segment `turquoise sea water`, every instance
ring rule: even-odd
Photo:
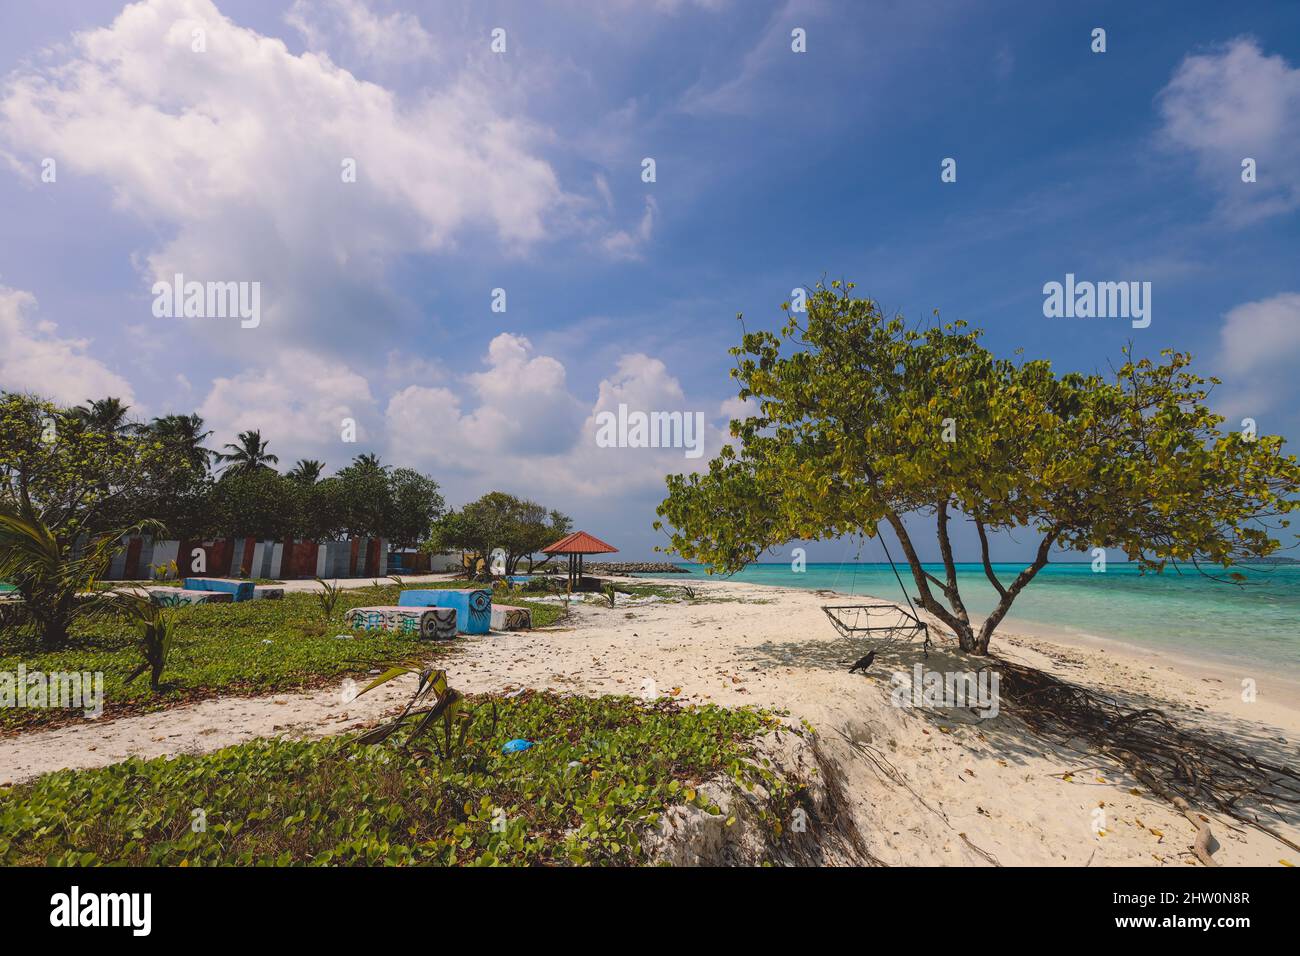
[[[1093,573],[1090,563],[1050,563],[1019,596],[1002,627],[1021,621],[1186,655],[1272,665],[1293,675],[1300,671],[1300,564],[1236,569],[1247,576],[1249,583],[1240,587],[1210,580],[1195,571],[1140,575],[1135,565],[1111,562],[1104,573]],[[733,577],[736,581],[810,589],[827,589],[902,602],[899,586],[888,563],[809,564],[801,574],[793,572],[789,563],[751,565]],[[996,594],[979,564],[958,564],[958,578],[964,600],[972,615],[987,613],[994,605]],[[996,563],[995,570],[1005,586],[1024,565]],[[909,593],[915,601],[915,587],[904,564],[899,569]],[[683,565],[693,576],[706,577],[703,566]],[[942,565],[926,565],[933,575],[943,578]]]

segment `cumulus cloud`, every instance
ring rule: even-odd
[[[1157,99],[1163,119],[1162,138],[1168,145],[1191,152],[1203,177],[1215,184],[1221,195],[1221,211],[1226,218],[1241,223],[1300,208],[1300,168],[1294,160],[1300,152],[1300,70],[1280,55],[1266,56],[1254,39],[1239,38],[1214,51],[1186,56]],[[1242,162],[1247,157],[1257,162],[1257,183],[1242,183]]]
[[[34,320],[31,316],[36,307],[36,298],[27,292],[0,286],[0,389],[34,393],[63,404],[79,404],[89,399],[115,395],[129,405],[134,401],[132,388],[128,381],[111,370],[90,352],[90,343],[85,339],[59,337],[55,322]]]
[[[599,382],[594,400],[582,401],[568,390],[564,365],[551,356],[535,355],[529,339],[505,332],[493,340],[484,359],[485,369],[448,384],[410,386],[397,392],[389,401],[384,415],[391,455],[408,460],[415,458],[441,475],[457,475],[463,488],[481,490],[490,486],[550,498],[563,503],[661,488],[664,473],[702,468],[727,438],[706,406],[689,401],[680,384],[660,360],[641,354],[622,355],[614,372]],[[702,458],[688,459],[681,448],[601,448],[596,441],[600,413],[617,412],[621,403],[631,411],[705,412]]]
[[[284,19],[301,34],[309,48],[316,50],[341,50],[343,56],[353,55],[366,62],[403,62],[428,57],[435,51],[433,39],[414,14],[396,12],[386,15],[377,14],[361,0],[295,0]]]
[[[1227,313],[1221,330],[1220,375],[1226,386],[1226,393],[1220,404],[1221,412],[1231,418],[1239,414],[1256,415],[1273,408],[1293,392],[1277,385],[1292,380],[1292,372],[1300,363],[1300,293],[1290,292],[1236,306]]]
[[[391,443],[418,447],[422,433],[432,443],[498,461],[503,457],[522,458],[532,454],[552,454],[569,449],[573,443],[584,412],[582,405],[567,389],[565,366],[553,357],[534,355],[532,344],[527,338],[504,332],[493,339],[484,358],[485,370],[466,375],[458,392],[447,386],[409,386],[390,398],[385,415]],[[474,406],[462,413],[463,401]]]
[[[239,431],[258,428],[271,443],[271,451],[290,461],[297,456],[320,455],[332,462],[350,458],[357,446],[342,442],[344,418],[354,419],[358,446],[367,444],[382,432],[375,400],[365,379],[340,362],[326,360],[305,351],[289,349],[279,353],[268,367],[251,369],[231,377],[217,377],[198,411],[214,432],[213,441],[219,444],[233,441]]]
[[[547,238],[550,220],[568,202],[551,167],[532,147],[542,134],[523,120],[501,115],[469,69],[407,102],[383,86],[361,80],[316,53],[293,56],[282,42],[233,23],[208,0],[149,0],[126,7],[110,26],[74,35],[61,61],[46,69],[23,69],[8,77],[0,95],[0,140],[11,161],[32,169],[47,155],[75,175],[98,177],[111,187],[115,203],[158,228],[167,238],[144,258],[147,283],[181,272],[189,279],[261,281],[263,317],[257,347],[291,341],[339,351],[360,322],[379,324],[399,308],[387,290],[387,267],[402,254],[448,249],[464,234],[486,234],[511,253]],[[193,331],[232,350],[248,351],[249,339],[205,319]],[[344,182],[346,162],[355,161],[355,182]],[[354,3],[328,9],[353,11]]]

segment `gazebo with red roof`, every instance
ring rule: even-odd
[[[583,556],[590,554],[615,553],[618,549],[583,531],[577,531],[548,546],[541,549],[543,553],[550,555],[569,555],[568,579],[570,592],[577,583],[580,587],[583,571]]]

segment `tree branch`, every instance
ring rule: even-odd
[[[946,597],[957,616],[969,624],[969,617],[959,593],[954,559],[948,529],[948,501],[946,497],[937,504],[937,534],[946,575],[947,581],[944,591]]]
[[[1001,597],[1005,597],[1007,593],[1006,589],[997,577],[992,567],[988,540],[985,527],[981,519],[974,518],[981,545],[982,559],[985,574]]]

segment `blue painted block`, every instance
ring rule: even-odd
[[[475,634],[486,634],[490,631],[492,602],[490,589],[412,589],[401,591],[398,604],[403,607],[451,607],[457,610],[457,627],[460,633]]]
[[[183,582],[183,587],[188,590],[228,593],[232,595],[232,600],[237,602],[253,600],[255,596],[255,585],[250,581],[244,581],[232,579],[210,578],[186,578]]]

